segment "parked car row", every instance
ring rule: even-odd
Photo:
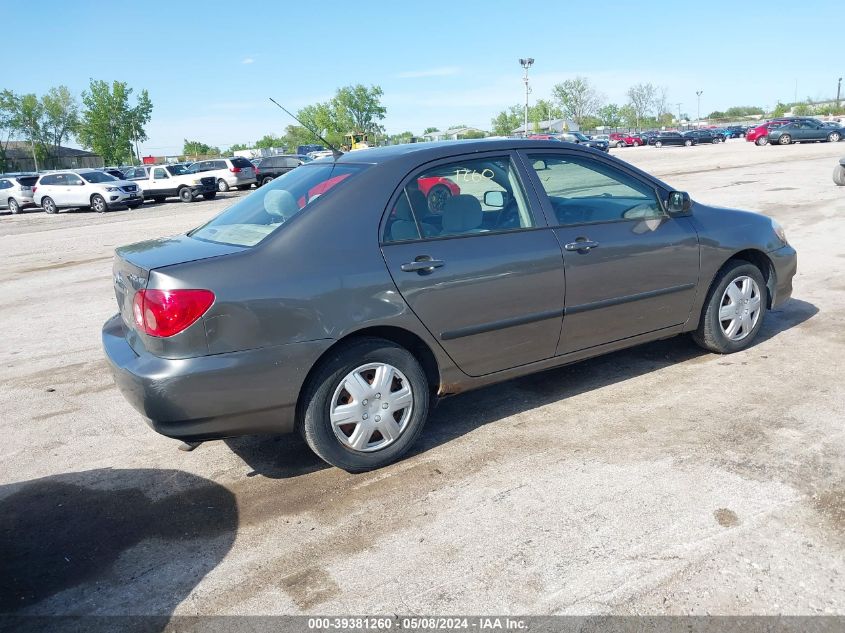
[[[826,123],[811,117],[784,117],[765,122],[747,132],[745,141],[752,142],[759,146],[771,144],[787,145],[797,142],[837,142],[845,138],[845,129],[839,123],[831,122]]]

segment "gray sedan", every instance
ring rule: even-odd
[[[717,353],[738,352],[753,343],[768,310],[790,299],[797,258],[778,223],[760,214],[705,206],[649,175],[605,153],[569,143],[506,139],[401,145],[353,152],[304,165],[246,196],[206,224],[186,234],[117,248],[114,264],[114,284],[119,312],[103,325],[103,344],[118,387],[158,433],[192,442],[243,434],[299,431],[321,459],[351,472],[381,467],[406,453],[420,434],[432,405],[438,398],[654,340],[689,332],[702,347]],[[426,191],[448,182],[450,194],[435,213],[426,204]]]

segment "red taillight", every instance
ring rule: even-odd
[[[32,189],[32,193],[34,194],[36,192],[37,188],[37,186],[33,186]]]
[[[238,173],[242,171],[243,170],[239,167],[231,167],[230,170],[233,173]]]
[[[214,302],[215,296],[210,290],[184,289],[182,290],[139,290],[135,295],[133,301],[134,320],[139,329],[151,336],[160,337],[169,337],[185,330],[202,316]]]
[[[254,169],[254,172],[257,176],[259,173],[259,167],[256,166]]]

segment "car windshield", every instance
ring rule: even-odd
[[[188,168],[183,165],[171,165],[166,168],[172,176],[177,176],[182,175],[188,172]]]
[[[97,183],[112,182],[117,181],[117,178],[107,173],[103,172],[89,172],[87,173],[81,173],[80,176],[88,182],[91,183]]]
[[[586,136],[579,132],[571,132],[571,134],[577,138],[582,141],[589,140]]]
[[[367,165],[326,163],[316,163],[292,170],[239,201],[206,224],[189,233],[193,237],[209,241],[240,246],[254,246],[315,201],[319,197],[351,177],[366,169]]]

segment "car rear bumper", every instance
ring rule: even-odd
[[[297,398],[308,371],[333,341],[328,339],[229,353],[174,360],[161,358],[147,353],[137,354],[126,341],[123,321],[118,313],[104,324],[102,334],[104,350],[116,384],[129,403],[143,415],[154,430],[169,437],[195,441],[258,433],[285,433],[294,431]]]
[[[787,245],[768,254],[774,266],[775,274],[775,285],[772,298],[772,308],[777,308],[784,304],[792,296],[793,288],[792,282],[797,270],[797,253],[791,246]]]

